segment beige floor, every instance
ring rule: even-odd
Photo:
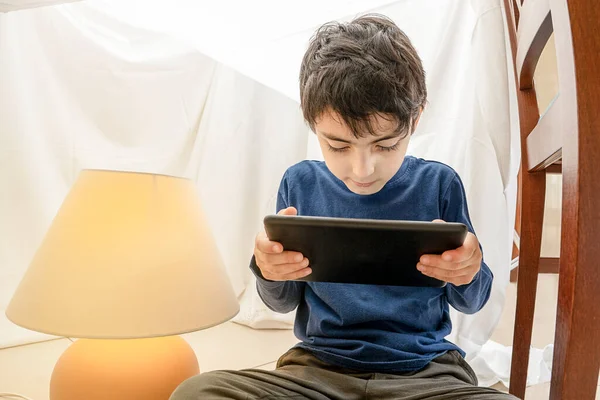
[[[276,358],[296,342],[290,330],[257,331],[232,323],[227,323],[220,326],[184,336],[196,351],[202,371],[221,369],[237,369],[255,367],[268,369],[273,368]],[[48,400],[48,387],[51,371],[57,359],[70,343],[68,338],[35,344],[0,350],[0,392],[16,392],[27,396],[34,400]],[[541,274],[536,309],[533,342],[534,347],[543,347],[553,341],[554,331],[554,315],[557,293],[557,276]],[[512,341],[515,299],[515,286],[511,285],[508,290],[505,311],[492,339],[504,345],[510,345]],[[526,399],[548,399],[549,385],[543,384],[528,388]],[[500,390],[507,390],[501,385],[496,385]],[[600,390],[596,397],[600,400]]]

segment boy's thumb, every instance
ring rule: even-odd
[[[297,209],[293,207],[288,207],[288,208],[280,210],[278,213],[278,215],[284,215],[293,216],[297,215]]]

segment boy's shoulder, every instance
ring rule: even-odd
[[[406,156],[406,158],[410,158],[413,166],[412,170],[418,174],[436,175],[451,179],[458,176],[457,172],[450,166],[442,162],[438,161],[425,159],[412,156]]]
[[[317,175],[327,175],[328,171],[327,167],[324,161],[310,160],[303,160],[289,167],[286,171],[284,175],[284,179],[295,181],[301,181],[307,179],[313,179]]]

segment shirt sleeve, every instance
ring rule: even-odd
[[[482,309],[489,299],[493,280],[493,274],[482,258],[480,271],[475,276],[472,282],[466,285],[458,286],[448,283],[446,286],[446,294],[450,305],[460,312],[467,314],[472,314],[477,312]],[[465,224],[470,232],[476,234],[470,220],[464,187],[458,175],[455,174],[443,197],[441,213],[442,219],[448,222],[457,222]]]
[[[268,308],[276,312],[283,313],[287,313],[293,311],[300,303],[304,289],[305,282],[299,281],[274,281],[265,279],[257,265],[253,256],[250,263],[250,268],[256,277],[258,293],[261,299]],[[286,173],[282,179],[277,197],[277,212],[290,206],[288,202],[288,178]]]

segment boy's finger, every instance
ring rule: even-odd
[[[284,209],[283,209],[278,212],[278,215],[286,215],[293,216],[297,215],[297,209],[294,207],[288,207]]]
[[[307,267],[289,274],[283,275],[280,280],[295,280],[310,275],[312,272],[311,268]]]
[[[419,262],[425,265],[430,266],[439,266],[443,261],[440,255],[436,255],[430,254],[429,255],[425,255],[421,256]]]
[[[477,239],[473,234],[469,232],[462,246],[456,249],[447,251],[442,254],[442,259],[446,261],[453,262],[461,262],[470,259],[473,255],[477,249],[479,243]]]
[[[260,251],[267,254],[277,254],[283,252],[283,247],[280,243],[272,241],[267,236],[265,230],[257,235],[255,242],[255,247]],[[289,207],[279,211],[277,215],[287,215],[292,216],[297,215],[297,210],[293,207]]]
[[[443,260],[442,256],[436,255],[426,255],[420,258],[419,264],[428,267],[433,267],[446,270],[458,270],[466,267],[471,263],[471,259],[459,262],[450,262]]]
[[[275,254],[283,252],[283,246],[279,243],[270,240],[264,230],[256,236],[255,243],[257,249],[264,253],[271,254]],[[287,215],[292,216],[297,215],[297,209],[293,207],[288,207],[283,209],[278,212],[278,215]]]
[[[304,257],[302,253],[289,251],[284,251],[283,253],[277,254],[265,254],[261,257],[265,263],[272,265],[283,265],[290,264],[299,263],[303,261]]]
[[[417,264],[417,269],[426,275],[443,281],[447,281],[458,278],[475,274],[478,266],[470,266],[463,268],[455,270],[450,270],[444,269],[428,266],[421,264]]]
[[[448,261],[443,258],[443,255],[438,255],[429,254],[421,256],[419,262],[426,266],[430,266],[435,267],[452,270],[457,269],[463,268],[467,265],[466,260],[462,261]]]
[[[255,245],[258,250],[266,254],[277,254],[283,252],[283,247],[280,243],[271,241],[264,235],[259,235],[256,239]]]
[[[273,276],[283,277],[297,272],[306,268],[309,264],[308,259],[304,259],[302,262],[298,263],[277,265],[268,265],[265,269]]]

